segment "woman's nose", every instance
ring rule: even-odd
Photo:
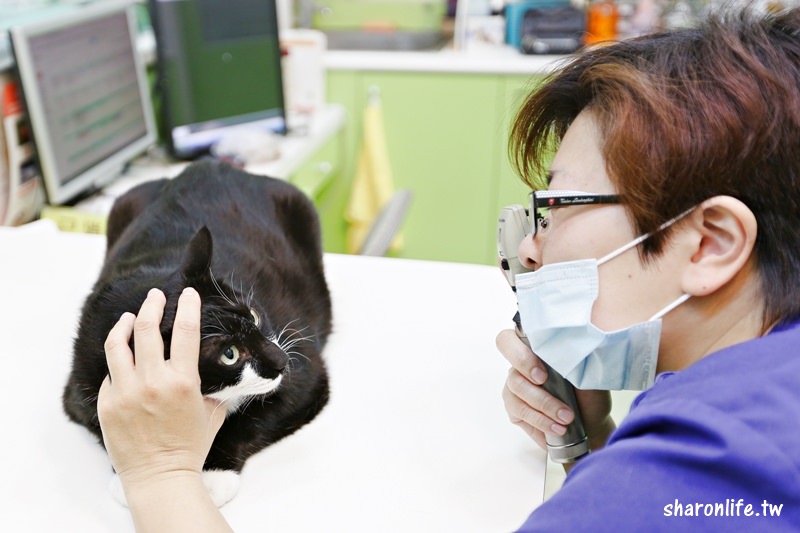
[[[540,266],[540,260],[539,247],[536,242],[536,240],[531,234],[527,234],[520,243],[518,249],[518,256],[521,264],[527,269],[534,270]]]

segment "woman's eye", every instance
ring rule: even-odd
[[[236,346],[232,345],[225,349],[225,350],[220,357],[221,362],[227,365],[233,365],[238,361],[239,357],[239,350]]]
[[[260,317],[256,311],[252,309],[250,309],[250,313],[253,319],[254,324],[258,327],[260,324]]]

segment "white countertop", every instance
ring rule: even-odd
[[[493,344],[496,332],[508,326],[515,307],[514,296],[495,267],[330,254],[325,256],[325,269],[333,300],[334,331],[324,352],[331,378],[331,401],[314,421],[289,437],[253,456],[243,470],[239,494],[221,510],[237,533],[317,531],[351,533],[501,532],[515,529],[542,500],[546,457],[524,433],[508,422],[500,394],[508,366]],[[0,228],[0,278],[2,338],[0,387],[7,401],[4,412],[4,437],[0,443],[0,522],[4,531],[133,533],[130,515],[106,491],[112,472],[105,452],[85,429],[68,421],[61,408],[61,395],[71,363],[72,341],[82,303],[95,279],[104,255],[104,236],[58,232],[47,220],[16,228]]]
[[[379,71],[496,74],[517,74],[522,75],[545,74],[551,72],[558,63],[564,60],[565,56],[549,55],[524,55],[509,45],[476,50],[460,51],[449,49],[430,51],[359,51],[327,50],[324,59],[324,65],[329,70],[358,70]]]

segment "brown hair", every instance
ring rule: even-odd
[[[584,52],[546,79],[524,102],[512,127],[508,154],[521,177],[532,187],[541,188],[544,162],[580,111],[590,111],[600,130],[608,174],[624,201],[631,218],[640,233],[655,231],[660,224],[712,196],[729,195],[740,199],[753,211],[758,223],[755,257],[765,296],[765,325],[800,315],[800,9],[759,17],[748,10],[713,14],[700,28],[653,34]],[[669,229],[646,240],[640,251],[644,261],[662,251]]]

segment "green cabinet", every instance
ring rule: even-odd
[[[335,191],[344,187],[339,183],[343,178],[342,172],[344,159],[343,152],[344,144],[341,133],[332,136],[315,154],[290,176],[289,181],[295,185],[312,199],[317,207],[320,217],[323,230],[323,246],[326,251],[342,251],[344,247],[345,224],[335,201]]]
[[[520,102],[535,80],[528,76],[484,74],[357,71],[332,70],[328,72],[328,101],[343,104],[349,115],[343,136],[343,158],[340,177],[326,192],[319,205],[322,210],[334,210],[336,217],[324,212],[324,230],[327,242],[343,245],[326,251],[342,252],[346,227],[342,218],[355,171],[362,132],[362,116],[372,86],[380,90],[385,132],[395,187],[413,189],[414,197],[404,225],[404,248],[395,257],[488,264],[496,264],[495,229],[498,211],[504,204],[524,202],[527,191],[514,175],[507,160],[507,138],[510,121]]]
[[[541,77],[532,77],[524,78],[508,76],[503,79],[502,107],[501,111],[503,119],[502,130],[504,134],[500,164],[497,175],[499,178],[497,182],[498,194],[494,207],[496,212],[504,206],[516,203],[525,204],[530,190],[519,178],[510,165],[508,157],[507,143],[508,133],[515,115],[524,99],[535,87],[541,81]]]

